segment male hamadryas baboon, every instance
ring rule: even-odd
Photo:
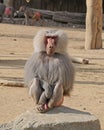
[[[34,52],[27,62],[26,61],[25,70],[25,85],[28,86],[29,90],[29,93],[32,97],[33,98],[36,105],[36,110],[38,110],[40,112],[45,112],[49,110],[54,107],[59,106],[63,103],[63,99],[64,95],[69,95],[73,87],[74,77],[74,68],[71,60],[69,56],[66,52],[67,47],[67,43],[68,39],[66,34],[63,31],[59,30],[46,30],[48,31],[43,30],[41,32],[40,30],[34,38]]]

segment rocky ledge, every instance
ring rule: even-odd
[[[0,125],[0,130],[101,130],[100,125],[100,123],[98,119],[93,115],[87,112],[85,112],[77,110],[63,106],[61,107],[55,108],[46,113],[42,114],[40,113],[36,113],[35,110],[28,111],[24,113],[17,117],[14,121],[10,121],[9,123]]]

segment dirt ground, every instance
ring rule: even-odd
[[[57,28],[63,30],[67,33],[69,40],[69,46],[68,51],[71,56],[79,57],[84,58],[88,58],[89,60],[89,64],[85,65],[86,64],[74,64],[76,69],[76,73],[74,87],[70,99],[69,97],[65,97],[64,105],[74,109],[76,109],[89,112],[95,115],[100,121],[102,130],[104,130],[104,49],[94,50],[84,50],[85,36],[85,30],[83,29]],[[0,81],[4,80],[11,81],[23,81],[24,69],[24,65],[29,56],[32,54],[33,50],[33,38],[37,31],[41,29],[47,27],[42,27],[28,26],[18,25],[0,24]],[[14,87],[2,86],[1,84],[0,89],[0,124],[8,122],[12,120],[22,113],[26,111],[26,110],[30,110],[34,108],[34,103],[31,97],[29,97],[27,89],[22,87]],[[103,38],[103,49],[104,47],[104,32],[102,36]]]

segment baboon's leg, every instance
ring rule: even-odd
[[[45,20],[40,18],[39,21],[40,25],[43,26],[45,22]]]
[[[10,19],[13,24],[15,23],[15,22],[12,15],[10,15]]]
[[[43,105],[47,103],[47,99],[45,93],[46,92],[43,92],[40,97],[38,104],[41,105]]]
[[[14,17],[13,19],[14,15],[14,8],[13,7],[9,8],[11,9],[11,13],[9,17],[10,17],[11,22],[14,24],[15,22]]]
[[[63,86],[58,83],[57,83],[53,91],[53,94],[50,100],[49,99],[48,107],[51,108],[58,105],[56,104],[61,101],[63,98]]]
[[[25,25],[28,25],[29,23],[29,16],[25,13],[24,12],[25,20]]]
[[[42,87],[44,90],[41,96],[40,95],[39,104],[43,104],[43,105],[48,103],[48,101],[51,97],[53,93],[53,89],[52,86],[50,86],[47,82],[43,82]]]
[[[36,110],[39,112],[43,113],[49,111],[50,109],[48,106],[48,102],[52,96],[53,92],[53,87],[48,84],[48,83],[43,81],[41,85],[42,85],[43,90],[44,90],[40,97],[38,105],[36,106]]]
[[[43,91],[41,87],[38,79],[36,78],[34,78],[34,79],[31,86],[30,85],[29,94],[31,95],[35,102],[35,104],[38,104],[40,97]]]

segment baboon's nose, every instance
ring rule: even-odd
[[[53,48],[53,46],[51,44],[49,48]]]

